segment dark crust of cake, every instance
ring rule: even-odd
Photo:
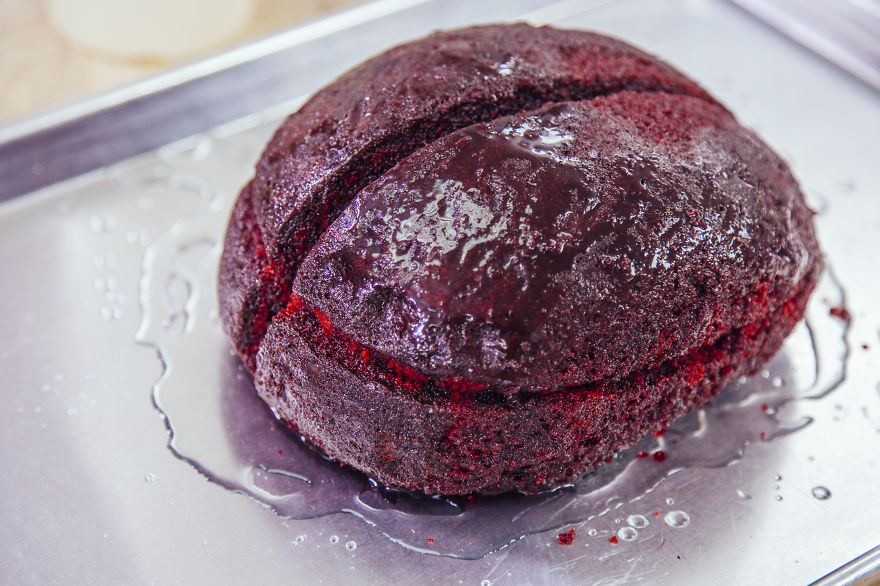
[[[810,211],[785,163],[698,86],[662,62],[617,41],[582,32],[514,25],[480,27],[436,34],[373,58],[322,90],[278,129],[233,210],[219,272],[220,318],[269,407],[318,448],[388,484],[433,493],[540,491],[564,483],[704,402],[733,378],[752,372],[777,351],[800,317],[823,268]]]

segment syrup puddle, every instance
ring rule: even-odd
[[[136,341],[155,347],[165,367],[152,392],[155,405],[164,416],[171,435],[169,448],[211,481],[254,498],[286,518],[303,519],[343,512],[358,516],[397,544],[420,552],[471,559],[480,558],[526,536],[601,517],[653,491],[667,477],[687,468],[728,466],[741,459],[750,444],[777,439],[809,425],[812,419],[796,415],[795,402],[822,398],[839,385],[846,375],[848,321],[829,315],[829,306],[845,306],[844,293],[828,270],[811,301],[806,321],[800,324],[780,352],[759,375],[733,383],[705,407],[677,421],[660,437],[650,436],[570,486],[537,496],[507,495],[479,499],[427,497],[379,487],[362,473],[329,462],[309,449],[276,420],[254,392],[250,376],[232,353],[217,317],[215,286],[222,219],[217,213],[179,223],[146,250],[140,289],[143,316]]]

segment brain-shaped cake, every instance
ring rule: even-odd
[[[233,208],[220,268],[219,293],[222,321],[269,407],[321,451],[388,484],[431,493],[536,492],[564,484],[714,396],[729,380],[752,372],[772,356],[800,318],[823,267],[808,207],[785,163],[701,88],[665,63],[618,41],[590,33],[502,24],[438,33],[368,60],[316,94],[278,129]]]

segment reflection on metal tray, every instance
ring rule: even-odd
[[[876,88],[880,91],[880,0],[733,0],[733,1],[787,35]]]
[[[877,568],[880,512],[874,504],[880,480],[874,449],[880,439],[880,296],[873,253],[880,244],[880,171],[874,161],[880,96],[721,0],[563,0],[556,3],[382,0],[101,98],[0,130],[0,275],[4,316],[0,323],[0,368],[5,408],[0,413],[0,451],[7,472],[2,476],[2,582],[199,583],[410,583],[418,581],[456,584],[803,583],[840,584],[860,580]],[[254,442],[289,441],[242,393],[249,389],[217,328],[212,282],[223,223],[234,198],[279,119],[311,92],[369,54],[440,27],[520,19],[591,29],[623,38],[662,56],[700,81],[788,158],[818,213],[817,226],[835,278],[812,301],[812,334],[802,327],[763,376],[730,388],[714,411],[684,421],[664,439],[670,458],[654,471],[652,461],[619,461],[603,471],[627,484],[611,488],[604,506],[580,498],[525,506],[512,500],[479,509],[492,535],[481,535],[473,516],[460,532],[444,502],[410,522],[414,508],[365,491],[348,508],[342,500],[358,490],[303,490],[304,480],[279,473],[277,447]],[[812,370],[846,376],[832,392],[800,395],[773,414],[761,408],[767,397],[814,386]],[[444,552],[436,539],[452,535],[470,552],[524,535],[496,552],[470,561],[418,551]],[[273,511],[301,505],[318,512],[353,511],[300,519],[280,517]],[[753,437],[781,422],[797,430],[763,442]],[[827,310],[844,302],[853,320],[843,340],[844,323]],[[728,454],[731,440],[751,439],[741,457]],[[705,422],[713,434],[711,450],[699,448]],[[692,466],[687,459],[696,456],[725,466]],[[315,469],[328,483],[341,480],[332,470]],[[559,534],[575,529],[573,544],[561,546]],[[507,534],[501,515],[516,517]]]

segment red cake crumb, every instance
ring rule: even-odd
[[[834,306],[829,309],[829,314],[832,316],[845,321],[848,321],[852,318],[847,308],[843,306]]]
[[[558,542],[560,545],[567,546],[572,544],[575,540],[576,532],[574,528],[572,528],[568,531],[563,533],[558,534]]]

